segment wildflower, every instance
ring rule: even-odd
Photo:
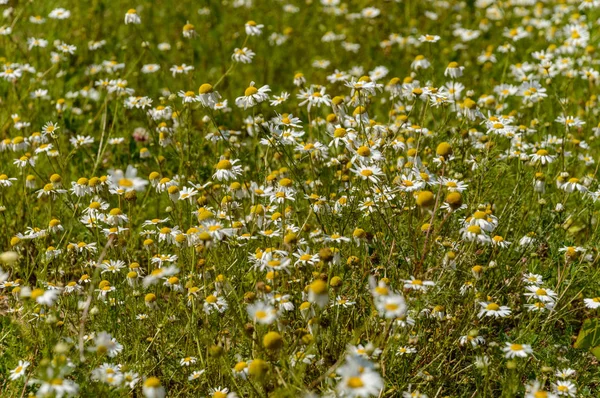
[[[243,49],[236,48],[233,53],[232,58],[234,61],[239,62],[245,64],[251,63],[255,55],[253,51],[246,47],[242,48]]]
[[[369,397],[379,395],[380,391],[383,387],[383,381],[381,377],[373,368],[372,364],[360,356],[347,356],[344,364],[337,369],[337,372],[342,378],[336,387],[339,393],[349,397]]]
[[[464,66],[460,66],[457,62],[450,62],[447,67],[444,73],[445,76],[448,76],[452,78],[458,78],[462,76],[464,68]]]
[[[541,149],[536,152],[535,153],[530,155],[531,160],[535,163],[540,163],[543,165],[549,164],[553,162],[555,157],[551,155],[550,155],[548,151],[544,149]]]
[[[262,30],[265,26],[261,24],[258,24],[254,21],[251,20],[245,23],[245,31],[248,36],[259,36],[262,34]]]
[[[258,323],[268,325],[275,321],[277,316],[277,312],[275,308],[263,302],[258,301],[258,302],[248,305],[247,310],[249,317],[254,321]]]
[[[108,182],[111,189],[113,189],[115,192],[144,191],[148,181],[137,176],[137,169],[129,164],[125,172],[119,169],[117,170],[109,170]]]
[[[537,380],[534,381],[526,386],[526,393],[524,398],[558,398],[555,394],[545,391]]]
[[[595,309],[600,308],[600,297],[596,297],[592,298],[585,298],[584,301],[586,307],[591,309]]]
[[[376,301],[377,310],[381,314],[387,319],[393,319],[402,317],[406,314],[407,308],[405,301],[403,296],[394,294],[385,296],[381,299]]]
[[[509,316],[511,313],[511,309],[507,306],[501,306],[493,302],[481,302],[478,304],[482,307],[477,317],[481,318],[485,316],[490,317],[501,318]]]
[[[574,369],[568,368],[565,368],[561,369],[557,369],[555,373],[555,376],[562,379],[567,379],[575,375],[576,371]]]
[[[24,376],[27,368],[31,365],[29,361],[19,360],[18,365],[18,366],[10,371],[10,377],[9,375],[10,380],[16,380]]]
[[[141,20],[135,9],[129,9],[125,15],[124,22],[126,24],[140,24]]]
[[[188,380],[190,381],[197,380],[205,373],[205,371],[204,369],[199,371],[194,371],[188,376]]]
[[[207,296],[204,301],[203,306],[204,310],[208,315],[216,311],[219,313],[223,313],[228,307],[226,300],[216,292],[212,294]]]
[[[36,395],[41,397],[54,395],[58,397],[68,396],[67,397],[78,395],[79,390],[79,386],[74,382],[70,380],[60,377],[55,377],[47,381],[37,380],[32,380],[32,383],[41,384],[37,391]]]
[[[526,357],[533,352],[530,345],[522,344],[515,344],[507,342],[503,349],[506,358],[511,359],[517,357],[525,358]]]
[[[403,346],[398,349],[397,354],[400,356],[408,355],[416,353],[417,351],[414,347],[408,346]]]
[[[483,229],[478,225],[470,225],[465,227],[461,230],[463,238],[468,241],[476,242],[481,243],[491,243],[491,240],[488,235],[486,235]]]
[[[550,289],[538,287],[539,286],[526,286],[529,293],[525,293],[525,296],[544,302],[548,302],[553,303],[556,299],[557,293]]]
[[[426,292],[427,291],[429,287],[435,286],[435,282],[426,280],[416,279],[412,276],[411,276],[409,280],[404,280],[404,288],[407,289]]]
[[[172,73],[173,77],[176,77],[176,75],[181,74],[187,74],[194,69],[194,67],[189,65],[186,65],[185,63],[180,65],[175,65],[170,68],[170,70]]]
[[[60,292],[57,290],[52,289],[46,290],[39,288],[35,288],[29,293],[29,297],[37,303],[41,305],[45,305],[49,307],[54,305],[59,296]]]
[[[554,383],[552,383],[553,391],[559,396],[575,397],[577,393],[577,389],[575,384],[568,380],[561,380]]]
[[[221,159],[215,166],[216,172],[212,177],[220,181],[226,181],[235,179],[242,174],[242,167],[236,163],[240,161],[237,159],[232,160],[226,159]]]
[[[165,388],[161,385],[160,380],[156,377],[149,377],[144,381],[142,389],[145,398],[165,398],[166,394]]]
[[[384,175],[382,171],[379,167],[375,166],[371,166],[357,165],[352,171],[357,174],[360,178],[364,180],[368,180],[373,183],[378,183],[380,176]]]
[[[257,89],[254,82],[251,82],[247,89],[245,91],[243,96],[236,98],[235,102],[238,107],[246,109],[254,106],[269,99],[267,93],[271,91],[268,85],[263,86]]]
[[[221,98],[220,94],[214,90],[213,86],[207,83],[200,85],[198,92],[198,96],[197,97],[199,101],[204,107],[213,108],[218,103]]]
[[[422,35],[419,37],[419,41],[423,42],[434,43],[440,40],[440,36],[427,34],[428,35]]]
[[[238,378],[240,378],[244,380],[247,379],[248,375],[248,367],[249,369],[248,363],[244,361],[241,361],[236,364],[232,370],[234,376]]]
[[[192,23],[187,22],[183,27],[182,32],[183,36],[186,38],[190,39],[196,36],[197,34],[194,25],[190,24]]]
[[[326,306],[329,302],[328,291],[326,282],[320,279],[317,279],[311,283],[308,288],[309,294],[309,302],[315,303],[322,308]]]
[[[190,356],[191,357],[186,357],[181,359],[180,361],[180,365],[183,366],[189,366],[196,363],[197,359],[196,357]]]

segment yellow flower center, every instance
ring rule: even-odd
[[[228,170],[232,168],[232,163],[227,159],[223,159],[218,162],[216,166],[216,169],[221,170]]]
[[[366,157],[370,155],[371,153],[371,151],[369,147],[365,146],[362,146],[357,149],[357,153],[361,156]]]
[[[472,225],[467,228],[467,231],[474,234],[480,234],[481,232],[481,228],[477,225]]]
[[[121,178],[118,183],[120,186],[127,187],[131,187],[133,186],[133,182],[129,179],[125,178]]]
[[[245,90],[244,94],[246,97],[251,96],[257,93],[258,91],[257,87],[251,86]]]
[[[360,377],[358,377],[354,376],[356,377],[351,377],[349,378],[347,383],[348,387],[352,388],[353,389],[360,388],[364,386],[364,383]]]
[[[160,386],[160,380],[156,377],[150,377],[144,382],[144,386],[150,388],[156,388]]]

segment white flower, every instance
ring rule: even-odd
[[[478,304],[482,307],[477,317],[481,318],[485,316],[498,318],[499,317],[505,317],[511,314],[511,309],[507,306],[501,306],[495,303],[491,302],[481,302]]]
[[[427,291],[429,287],[434,286],[435,286],[435,282],[426,280],[416,279],[412,276],[411,276],[409,280],[404,280],[404,288],[406,289],[410,289],[414,290],[423,291],[423,292]]]
[[[251,319],[255,322],[266,325],[270,324],[276,320],[277,316],[277,310],[272,306],[260,301],[256,302],[247,306],[247,311]]]
[[[376,304],[377,310],[384,318],[389,319],[401,318],[405,315],[407,310],[407,306],[405,300],[403,296],[398,294],[392,294],[383,296],[376,300]]]
[[[577,393],[577,389],[576,385],[572,382],[568,380],[560,380],[555,383],[551,383],[556,394],[559,396],[575,397]]]
[[[30,364],[30,362],[22,360],[19,360],[18,365],[16,368],[11,370],[10,373],[10,377],[9,375],[10,380],[16,380],[24,376],[27,368]]]
[[[585,298],[584,301],[586,307],[592,309],[596,309],[600,308],[600,297],[597,297],[593,298]]]
[[[248,36],[258,36],[262,34],[262,30],[265,26],[262,24],[257,24],[256,22],[251,20],[251,21],[246,22],[245,27],[245,31]]]
[[[544,302],[549,302],[553,303],[556,299],[557,295],[553,290],[536,286],[526,286],[529,293],[525,293],[525,296],[531,298]]]
[[[339,393],[346,397],[377,397],[384,386],[383,378],[374,370],[373,364],[361,356],[350,355],[346,357],[346,362],[337,369],[337,374],[342,377],[336,388]]]
[[[239,159],[230,160],[228,159],[221,159],[215,166],[216,172],[212,177],[220,181],[226,181],[235,179],[242,174],[242,167],[236,163],[239,163]]]
[[[126,192],[131,191],[137,191],[139,192],[144,191],[148,181],[141,178],[137,176],[137,169],[131,165],[129,165],[124,173],[121,169],[116,170],[112,169],[107,172],[109,172],[108,181],[110,188],[116,191],[122,191]]]
[[[149,377],[144,383],[142,389],[145,398],[165,398],[166,394],[165,388],[160,384],[160,380],[155,377]]]
[[[510,359],[517,357],[525,358],[526,357],[533,352],[533,351],[530,345],[522,344],[515,344],[507,342],[503,350],[505,354],[505,358]]]
[[[436,42],[440,40],[440,36],[436,35],[433,35],[428,34],[424,35],[421,35],[418,40],[421,42],[435,43]]]
[[[237,62],[244,63],[244,64],[251,63],[253,58],[256,55],[253,51],[246,47],[245,47],[241,49],[237,48],[235,49],[233,54],[232,55],[232,59]]]
[[[195,380],[199,379],[201,375],[205,373],[205,369],[198,371],[193,371],[188,378],[189,381]]]
[[[129,9],[125,15],[124,20],[125,25],[126,24],[140,24],[141,20],[135,9],[130,9],[130,11]]]
[[[51,11],[48,16],[52,19],[60,19],[58,20],[66,19],[70,18],[71,14],[71,12],[70,11],[63,8],[56,8]]]
[[[243,96],[236,98],[235,102],[236,106],[246,109],[254,106],[269,99],[268,94],[271,90],[267,84],[257,89],[255,86],[255,82],[251,82],[249,86],[245,91]]]

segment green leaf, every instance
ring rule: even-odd
[[[600,346],[597,346],[593,348],[589,351],[599,360],[600,360]]]
[[[578,349],[588,349],[594,347],[600,346],[600,319],[588,319],[584,321],[584,322],[577,338],[573,346]]]

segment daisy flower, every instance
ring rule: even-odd
[[[479,313],[478,312],[478,317],[481,318],[485,316],[490,317],[501,318],[509,316],[511,313],[511,309],[507,306],[501,306],[493,302],[480,302],[481,309]]]
[[[214,166],[216,171],[212,178],[222,181],[227,181],[235,179],[242,174],[242,167],[238,165],[239,159],[230,160],[228,159],[222,159]]]
[[[124,20],[125,25],[129,24],[140,24],[141,20],[135,9],[129,9],[125,15]]]
[[[576,385],[572,382],[568,380],[562,380],[552,383],[553,390],[558,396],[575,397],[577,393],[577,389]]]
[[[249,86],[245,91],[243,96],[237,97],[235,101],[236,106],[246,109],[254,106],[260,103],[268,100],[268,94],[271,90],[267,84],[257,89],[255,86],[255,82],[251,82]]]
[[[242,48],[237,48],[235,49],[233,55],[232,53],[232,58],[234,61],[246,64],[251,63],[255,55],[253,51],[246,47]]]
[[[10,371],[10,377],[9,375],[10,380],[16,380],[24,376],[27,368],[31,365],[29,361],[19,360],[18,365],[18,366]]]
[[[502,349],[505,354],[505,358],[510,359],[518,357],[522,358],[526,358],[529,354],[534,353],[530,345],[522,344],[517,344],[506,342],[506,346]]]
[[[586,298],[584,299],[585,307],[592,309],[596,309],[600,308],[600,297],[597,297],[593,298]]]
[[[413,290],[426,292],[427,291],[429,287],[435,286],[435,282],[426,280],[416,279],[412,276],[411,276],[409,280],[404,280],[404,289],[408,289]]]

